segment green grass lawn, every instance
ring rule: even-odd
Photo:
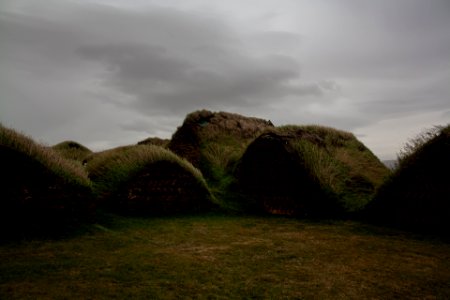
[[[288,218],[239,216],[209,215],[202,216],[138,219],[110,216],[100,224],[90,226],[84,233],[58,240],[31,240],[0,245],[0,299],[200,299],[272,298],[279,299],[412,299],[450,299],[450,244],[389,230],[384,230],[352,222],[313,223]]]

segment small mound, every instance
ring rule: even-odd
[[[239,188],[247,200],[256,208],[270,213],[277,214],[318,217],[327,216],[334,216],[357,211],[363,208],[371,199],[375,191],[389,171],[369,150],[350,133],[345,132],[330,128],[318,126],[287,126],[274,129],[260,135],[254,142],[249,145],[240,162],[236,171]]]
[[[76,161],[83,162],[88,156],[92,154],[92,151],[86,147],[76,142],[72,141],[65,141],[60,143],[53,146],[52,145],[52,149],[59,153],[59,154],[67,159],[75,160]]]
[[[163,215],[181,213],[190,213],[210,209],[212,205],[210,192],[201,173],[188,162],[180,158],[170,151],[154,145],[139,145],[119,148],[103,152],[95,156],[87,165],[89,176],[93,180],[95,193],[104,201],[105,207],[121,213],[137,215]]]
[[[403,157],[394,173],[380,189],[374,200],[367,208],[367,214],[371,221],[413,230],[449,235],[450,221],[450,183],[448,173],[450,169],[450,125],[444,128],[434,137],[416,149],[407,156]]]
[[[206,152],[218,144],[220,147],[236,148],[236,151],[245,149],[248,141],[253,139],[259,134],[268,128],[273,127],[272,122],[261,119],[243,116],[236,114],[224,112],[213,112],[205,110],[201,110],[189,114],[184,121],[182,126],[177,129],[169,144],[168,148],[178,155],[185,158],[195,166],[201,168],[208,161],[212,158]]]
[[[79,165],[65,159],[51,149],[37,144],[31,139],[10,129],[0,126],[0,159],[2,167],[1,176],[1,212],[2,232],[7,235],[24,234],[58,230],[66,225],[71,225],[89,216],[93,208],[90,182],[84,169]]]
[[[177,129],[169,143],[168,148],[178,155],[188,160],[195,166],[200,169],[215,195],[221,202],[222,207],[231,208],[230,205],[236,198],[230,186],[234,183],[233,171],[237,162],[238,162],[249,143],[253,141],[258,135],[269,128],[273,128],[272,122],[261,119],[248,117],[236,114],[221,112],[213,112],[205,110],[200,110],[192,113],[187,116],[182,126]]]
[[[165,147],[169,144],[170,140],[166,139],[162,139],[157,137],[150,137],[148,138],[138,142],[137,145],[154,145],[158,146]]]

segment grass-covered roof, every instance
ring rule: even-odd
[[[74,141],[65,141],[52,146],[52,148],[62,156],[68,159],[77,160],[75,161],[83,162],[88,156],[92,154],[92,151],[86,147]]]
[[[257,136],[265,130],[274,127],[270,121],[252,117],[247,117],[236,114],[224,112],[213,112],[205,110],[200,110],[187,115],[183,123],[173,135],[168,147],[177,154],[187,159],[195,166],[201,170],[216,196],[220,198],[229,197],[230,191],[228,187],[233,180],[232,174],[236,163],[241,157],[249,143],[253,141]]]
[[[450,179],[449,175],[450,165],[450,124],[445,127],[441,127],[439,131],[433,130],[425,140],[423,134],[419,136],[420,141],[416,139],[413,147],[407,145],[408,149],[401,157],[399,165],[395,171],[380,189],[376,197],[367,210],[367,214],[372,221],[420,231],[430,231],[449,235],[450,221]]]
[[[165,147],[169,144],[170,140],[168,139],[164,139],[156,137],[150,137],[148,138],[147,138],[138,142],[137,144],[140,145],[154,145],[158,146]]]
[[[188,212],[207,207],[211,204],[211,196],[207,185],[200,171],[187,161],[168,150],[158,146],[150,145],[139,145],[118,148],[106,151],[94,156],[87,164],[89,175],[93,182],[95,193],[106,201],[106,205],[127,213],[142,214],[155,214],[177,212]]]
[[[337,214],[357,211],[363,208],[372,198],[375,192],[389,172],[374,154],[350,133],[327,127],[312,125],[308,126],[285,126],[270,130],[262,134],[249,145],[239,164],[236,174],[240,187],[248,200],[260,208],[273,213],[300,215],[314,215]]]
[[[12,230],[36,231],[41,227],[55,226],[57,228],[67,221],[82,218],[89,213],[92,206],[91,189],[91,184],[86,172],[81,165],[66,159],[50,148],[37,144],[30,138],[13,130],[0,125],[0,162],[2,167],[0,172],[2,186],[1,191],[1,221],[8,223],[8,227]]]

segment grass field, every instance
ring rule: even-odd
[[[30,240],[0,245],[0,299],[219,299],[253,298],[294,299],[450,299],[450,244],[395,231],[381,229],[353,222],[307,222],[289,218],[215,215],[142,219],[127,218],[107,215],[98,224],[90,226],[77,235],[55,240]]]

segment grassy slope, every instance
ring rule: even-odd
[[[15,152],[19,153],[40,164],[58,176],[62,178],[67,182],[84,186],[90,186],[90,182],[87,175],[86,171],[78,164],[66,159],[53,150],[36,143],[30,138],[11,129],[5,127],[0,124],[0,146]]]
[[[67,159],[69,159],[81,162],[85,159],[90,155],[92,154],[92,151],[84,146],[76,142],[72,141],[65,141],[52,146],[53,150],[59,153],[59,154]]]
[[[248,195],[245,199],[263,204],[266,210],[290,214],[323,216],[329,213],[336,214],[357,212],[370,202],[377,189],[390,172],[371,151],[355,138],[351,133],[327,127],[312,125],[304,126],[288,125],[272,129],[257,138],[247,149],[237,169],[238,182],[241,186],[242,191]]]
[[[133,219],[113,217],[109,221],[91,228],[88,234],[57,241],[31,241],[0,246],[0,299],[72,298],[118,299],[133,298],[160,299],[187,298],[291,298],[322,299],[359,299],[430,298],[445,299],[450,297],[450,245],[437,241],[416,239],[403,233],[391,231],[383,232],[371,227],[363,227],[359,224],[346,222],[327,223],[308,223],[292,219],[278,218],[240,217],[211,215],[198,217],[148,219]]]
[[[161,147],[153,145],[138,145],[136,146],[129,146],[121,147],[100,153],[93,157],[87,164],[87,169],[89,173],[89,177],[93,180],[95,191],[99,194],[114,192],[122,183],[127,181],[147,166],[158,161],[168,161],[177,164],[191,174],[198,182],[202,186],[207,189],[206,183],[200,171],[194,167],[187,161],[179,157],[170,151]]]
[[[217,198],[221,206],[226,209],[237,210],[241,209],[236,201],[236,197],[230,187],[235,181],[233,174],[234,169],[236,164],[242,156],[246,148],[253,140],[253,138],[237,138],[230,134],[222,134],[202,141],[200,145],[201,153],[201,168],[210,187],[212,192]]]
[[[241,157],[247,147],[257,136],[267,128],[272,128],[273,126],[270,122],[262,119],[242,116],[237,114],[222,112],[212,112],[204,110],[191,113],[186,118],[183,124],[174,135],[168,147],[181,156],[186,156],[191,162],[201,170],[212,192],[217,198],[223,208],[237,210],[236,203],[230,203],[234,197],[229,187],[234,181],[233,171],[236,164]],[[191,147],[193,152],[199,152],[192,156],[186,149],[180,149],[178,144]]]
[[[440,232],[444,235],[449,235],[450,221],[450,189],[448,177],[450,165],[450,125],[443,127],[436,127],[431,131],[420,134],[407,145],[399,158],[399,163],[393,174],[384,182],[374,200],[367,209],[366,214],[373,222],[389,224],[400,227],[433,232]]]
[[[318,135],[323,141],[323,146],[318,146],[306,140],[292,140],[293,146],[303,158],[305,165],[324,187],[330,188],[337,195],[347,211],[355,211],[364,207],[372,198],[375,191],[383,182],[390,173],[386,166],[380,162],[378,158],[351,133],[328,127],[313,125],[305,126],[286,126],[278,128],[282,132],[294,132],[297,130],[302,130],[310,134]]]
[[[91,183],[86,172],[80,163],[65,159],[52,149],[36,143],[30,138],[13,130],[0,125],[0,161],[1,169],[0,180],[1,184],[0,195],[0,236],[13,239],[16,235],[43,234],[56,232],[68,226],[76,225],[92,215],[95,203],[92,197]]]

